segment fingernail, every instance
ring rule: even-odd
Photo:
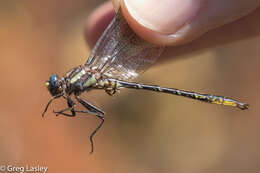
[[[122,0],[129,13],[136,21],[145,27],[157,32],[164,34],[173,34],[177,31],[182,27],[187,24],[195,17],[199,10],[201,5],[201,0],[159,0],[161,1],[155,0]]]

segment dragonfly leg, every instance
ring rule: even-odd
[[[67,101],[68,108],[62,109],[64,110],[57,111],[53,111],[56,115],[56,116],[60,115],[60,114],[65,116],[74,117],[76,115],[76,111],[74,109],[75,104],[71,98],[69,97],[64,97]],[[71,112],[71,114],[65,113],[63,112],[70,110]]]
[[[87,113],[90,113],[95,115],[98,116],[104,117],[104,113],[105,114],[101,108],[99,108],[96,106],[83,99],[78,96],[76,96],[77,101],[81,104],[88,110]],[[79,112],[81,111],[77,111],[75,112]],[[84,112],[85,111],[81,112],[84,113]]]
[[[96,128],[91,134],[89,138],[90,140],[91,145],[91,149],[90,153],[93,153],[94,149],[93,138],[94,136],[102,126],[104,122],[104,115],[105,113],[99,108],[95,106],[83,99],[78,96],[76,96],[77,101],[84,106],[87,110],[79,111],[74,111],[76,112],[83,113],[87,113],[92,114],[99,118],[101,121],[100,123]]]
[[[44,111],[43,111],[42,116],[43,118],[45,114],[48,109],[49,106],[52,102],[54,100],[64,95],[63,94],[62,92],[61,94],[59,94],[55,96],[52,97],[47,104]]]

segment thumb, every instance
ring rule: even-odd
[[[114,0],[114,6],[118,8],[119,2],[124,16],[133,30],[141,37],[146,40],[157,44],[172,45],[177,45],[189,42],[200,36],[210,30],[240,18],[257,8],[260,4],[260,0],[187,0],[160,0],[162,1],[154,0]]]

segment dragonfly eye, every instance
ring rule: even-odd
[[[59,75],[54,74],[52,76],[51,74],[50,80],[45,83],[45,84],[52,96],[54,96],[61,93],[62,92],[62,88],[61,85],[62,85],[58,76]]]

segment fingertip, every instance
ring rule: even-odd
[[[177,4],[181,4],[180,0],[173,1],[171,0],[164,1],[164,3],[160,4],[156,1],[151,1],[147,0],[143,2],[126,0],[121,0],[120,3],[123,14],[131,28],[135,31],[137,35],[138,35],[145,40],[152,43],[160,45],[176,45],[185,43],[186,41],[179,36],[186,32],[190,28],[185,27],[197,14],[201,6],[202,0],[196,1],[192,0],[188,0],[190,3],[184,3],[182,10],[175,10],[176,15],[169,6],[171,7]],[[157,3],[161,9],[153,9]],[[154,13],[157,11],[159,13]]]
[[[163,45],[168,44],[163,40],[165,40],[164,35],[154,31],[148,28],[141,24],[132,16],[128,10],[128,9],[123,1],[120,2],[122,12],[124,17],[129,25],[134,31],[136,34],[145,40],[151,43]]]
[[[134,31],[135,33],[145,40],[152,43],[160,45],[177,45],[182,44],[186,42],[186,39],[182,39],[182,37],[178,37],[178,31],[176,34],[172,35],[167,34],[153,30],[141,24],[131,15],[123,0],[113,0],[112,2],[110,1],[105,3],[95,10],[94,11],[88,18],[86,23],[84,32],[85,38],[91,49],[92,48],[93,48],[95,44],[114,16],[116,11],[121,7],[122,12],[125,18],[130,26]],[[181,30],[181,33],[185,32],[185,30]],[[189,40],[193,37],[189,37],[188,40]]]
[[[185,44],[198,38],[207,32],[236,20],[246,15],[257,8],[259,5],[259,1],[254,1],[250,2],[241,0],[242,1],[233,0],[227,1],[223,0],[219,1],[195,0],[164,0],[161,2],[154,0],[121,0],[120,3],[123,15],[130,26],[140,37],[149,42],[162,45],[173,45],[173,46]]]

